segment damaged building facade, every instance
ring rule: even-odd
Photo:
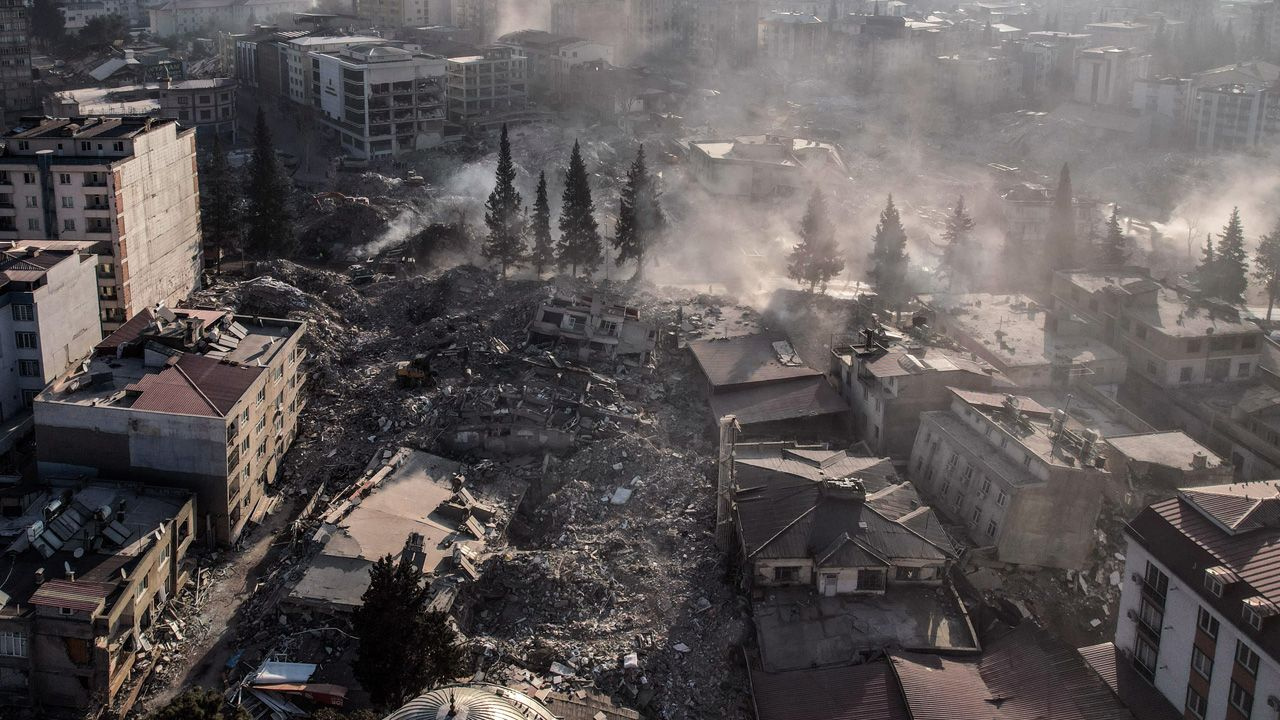
[[[1001,562],[1060,568],[1078,568],[1091,552],[1105,485],[1112,479],[1104,463],[1102,436],[1095,430],[1084,428],[1064,411],[1047,408],[1028,397],[952,389],[952,405],[946,410],[923,413],[911,456],[910,473],[913,480],[937,508],[965,527],[975,547],[986,548]]]
[[[186,556],[194,537],[194,499],[186,491],[97,483],[63,488],[9,487],[0,492],[0,538],[11,561],[0,602],[0,701],[6,709],[25,708],[49,714],[80,712],[101,706],[119,708],[123,688],[152,661],[148,640],[165,604],[186,584],[190,572]]]
[[[560,296],[537,308],[528,328],[528,341],[535,344],[549,343],[585,361],[593,357],[628,359],[641,363],[649,362],[656,343],[657,330],[653,323],[642,319],[637,308],[611,303],[605,298],[597,296]]]
[[[233,543],[250,520],[265,511],[265,488],[272,482],[293,439],[306,376],[298,367],[305,354],[298,343],[305,331],[305,322],[244,316],[213,310],[171,310],[162,307],[141,312],[98,345],[92,358],[59,377],[34,401],[38,465],[43,478],[102,477],[189,489],[197,493],[199,520],[196,532],[210,542]]]

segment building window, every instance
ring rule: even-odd
[[[71,180],[71,175],[68,173],[59,173],[59,183],[63,185],[70,185],[72,181]]]
[[[60,607],[59,610],[60,614],[64,616],[69,616],[74,614],[74,610],[72,608],[64,607]]]
[[[1193,368],[1189,366],[1181,367],[1179,381],[1184,383],[1191,382],[1193,378]]]
[[[774,567],[774,582],[785,583],[790,583],[799,582],[800,578],[800,567],[794,566]]]
[[[122,152],[125,150],[125,146],[124,142],[113,142],[113,150],[117,152]]]
[[[27,208],[38,208],[38,198],[35,196],[26,196],[25,200],[25,204]]]
[[[1192,354],[1201,352],[1201,339],[1197,338],[1196,339],[1192,339],[1187,342],[1187,352]]]
[[[980,492],[980,496],[985,497],[989,492],[991,488],[991,480],[984,478],[981,487]]]
[[[1134,660],[1135,668],[1148,679],[1154,678],[1154,673],[1156,666],[1158,652],[1156,648],[1152,645],[1143,637],[1139,636],[1136,640],[1134,654]]]
[[[76,228],[74,219],[64,219],[64,223],[63,228],[66,231],[74,231]]]
[[[261,404],[265,399],[265,386],[258,391],[255,401],[257,404]]]
[[[997,497],[997,505],[1002,507],[1007,504],[1008,496],[1006,492],[1002,490],[999,493]]]
[[[61,207],[66,209],[70,209],[74,208],[74,198],[70,196],[63,196],[61,199]]]
[[[1207,703],[1204,697],[1199,694],[1193,687],[1188,686],[1187,690],[1186,705],[1187,710],[1191,715],[1200,720],[1204,720],[1207,709]]]
[[[969,487],[974,471],[973,466],[967,465],[962,475],[962,483],[965,488]]]
[[[19,375],[25,377],[40,377],[40,364],[38,360],[22,359],[18,361]]]
[[[1252,335],[1241,338],[1241,345],[1242,349],[1255,349],[1257,344],[1257,337]]]
[[[940,493],[945,499],[945,497],[949,491],[950,482],[947,480],[943,482],[940,488]]]
[[[1166,597],[1168,588],[1168,576],[1161,571],[1153,562],[1147,561],[1145,576],[1145,581],[1147,586],[1156,596],[1162,600]]]
[[[19,304],[12,305],[12,312],[14,321],[26,321],[24,322],[34,321],[34,306],[30,304]]]
[[[1219,621],[1215,618],[1204,608],[1200,607],[1198,610],[1198,625],[1199,629],[1212,639],[1217,639],[1220,627]]]
[[[266,423],[266,416],[267,415],[263,414],[255,426],[255,433],[261,433],[265,429]]]
[[[28,218],[28,230],[39,231],[40,229],[40,220],[37,218]]]
[[[1251,363],[1247,361],[1242,361],[1237,364],[1237,377],[1249,377],[1251,373]]]
[[[988,537],[994,538],[997,533],[998,527],[997,523],[993,520],[988,522],[986,534],[987,532]]]
[[[1246,644],[1238,639],[1235,658],[1237,663],[1251,675],[1256,676],[1259,665],[1259,656]]]
[[[1161,634],[1163,622],[1163,610],[1146,597],[1142,597],[1140,602],[1139,613],[1139,618],[1142,623],[1150,632],[1158,637]]]
[[[37,335],[33,332],[24,332],[20,331],[15,333],[15,344],[18,349],[33,349],[37,348]]]
[[[1206,574],[1204,580],[1204,586],[1207,591],[1216,597],[1221,597],[1223,592],[1223,585],[1218,579],[1211,575]]]
[[[32,407],[35,399],[40,392],[40,390],[24,389],[21,392],[22,399],[24,407],[28,408]]]
[[[1207,680],[1212,677],[1213,659],[1202,652],[1199,647],[1193,646],[1192,659],[1192,666],[1193,670]]]
[[[1251,693],[1232,680],[1230,685],[1229,698],[1230,705],[1243,714],[1245,718],[1250,717],[1253,703],[1253,697]]]
[[[35,174],[28,172],[23,172],[23,182],[26,184],[36,184]]]
[[[981,508],[975,508],[971,516],[971,521],[972,525],[976,527],[979,525],[981,518]]]
[[[27,639],[26,635],[15,632],[0,632],[0,656],[24,658],[28,656]]]

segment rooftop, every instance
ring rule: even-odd
[[[49,270],[61,262],[79,254],[74,251],[49,251],[38,248],[27,248],[20,245],[0,252],[0,292],[7,292],[11,290],[23,290],[28,291],[43,281]]]
[[[0,519],[0,545],[12,559],[0,592],[0,617],[22,615],[33,605],[45,604],[91,612],[112,601],[139,560],[157,541],[156,529],[176,516],[192,496],[182,491],[150,488],[142,489],[103,483],[88,485],[75,490],[46,487],[15,486],[0,491],[7,512]],[[37,570],[43,570],[43,585],[37,579]]]
[[[804,167],[828,164],[834,165],[843,171],[844,163],[836,147],[832,144],[814,140],[768,135],[749,135],[726,140],[706,140],[694,141],[690,144],[713,159],[795,167]]]
[[[94,115],[131,115],[152,113],[160,111],[160,97],[163,92],[193,92],[203,90],[230,89],[237,85],[237,80],[230,78],[217,78],[174,81],[167,83],[156,82],[115,87],[95,87],[64,90],[54,93],[56,100],[61,103],[76,103],[78,112]]]
[[[363,36],[359,35],[347,36],[311,35],[286,40],[288,44],[305,50],[312,47],[344,43],[349,44],[363,44],[367,45],[385,42],[383,38],[372,36]]]
[[[69,138],[78,139],[131,138],[177,121],[167,119],[133,116],[115,117],[87,117],[53,118],[42,116],[23,116],[18,123],[4,134],[4,139]],[[6,149],[6,154],[18,154],[10,144]]]
[[[805,364],[786,338],[775,335],[750,335],[726,339],[715,339],[690,342],[688,346],[700,368],[712,386],[717,389],[811,377],[821,377],[821,373]]]
[[[716,419],[733,414],[741,425],[748,425],[786,420],[799,420],[846,413],[849,409],[848,404],[820,374],[794,380],[721,392],[711,396],[711,408]]]
[[[541,30],[531,29],[524,29],[505,34],[497,38],[497,43],[525,47],[532,47],[553,50],[565,45],[583,41],[585,39],[578,37],[561,35]]]
[[[412,534],[416,534],[418,545],[413,555],[423,571],[434,577],[433,586],[438,592],[477,576],[486,543],[501,535],[508,515],[524,492],[513,483],[487,488],[483,498],[477,498],[473,491],[454,482],[463,465],[419,451],[401,450],[402,463],[392,472],[389,465],[372,477],[368,494],[352,498],[350,506],[327,517],[316,536],[324,545],[290,593],[290,601],[344,612],[358,607],[369,582],[369,569],[380,557],[405,553]]]
[[[1262,334],[1261,328],[1246,319],[1248,314],[1243,309],[1217,300],[1197,299],[1151,279],[1145,268],[1125,267],[1104,271],[1079,270],[1059,272],[1071,284],[1090,294],[1105,293],[1119,296],[1128,316],[1142,322],[1158,332],[1175,337],[1203,337],[1209,335]]]
[[[1183,717],[1160,692],[1136,671],[1131,660],[1123,656],[1112,642],[1078,649],[1078,653],[1090,667],[1131,712],[1137,720],[1177,720]]]
[[[1181,470],[1189,470],[1219,467],[1226,463],[1223,459],[1181,431],[1171,431],[1107,437],[1107,442],[1117,451],[1133,461],[1160,465]],[[1197,467],[1197,456],[1203,457],[1203,463]]]
[[[1102,435],[1096,428],[1087,428],[1065,409],[1050,409],[1029,397],[949,388],[968,416],[970,409],[984,416],[1028,453],[1048,464],[1063,467],[1085,467],[1101,461],[1100,455]],[[957,416],[957,419],[980,438],[983,445],[990,446],[995,442],[989,436],[979,433]]]
[[[965,336],[974,344],[981,346],[1003,365],[1012,368],[1051,365],[1087,366],[1099,362],[1122,362],[1122,356],[1103,342],[1083,335],[1064,335],[1060,333],[1051,333],[1045,329],[1048,312],[1025,295],[1001,295],[986,293],[920,295],[920,301],[949,318],[956,332]]]
[[[90,360],[75,367],[45,390],[38,400],[42,402],[125,408],[136,410],[208,417],[226,417],[291,336],[303,331],[304,322],[231,315],[228,311],[159,309],[140,312],[101,342]]]

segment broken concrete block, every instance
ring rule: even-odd
[[[629,501],[633,493],[633,492],[630,488],[622,487],[618,487],[615,491],[610,499],[610,503],[614,505],[624,505]]]

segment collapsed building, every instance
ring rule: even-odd
[[[464,465],[405,447],[347,491],[335,496],[321,515],[319,528],[311,539],[320,549],[286,598],[291,605],[335,614],[349,612],[359,607],[370,580],[370,568],[384,556],[405,557],[427,577],[434,595],[432,607],[450,610],[459,584],[479,579],[482,555],[487,545],[503,537],[507,522],[524,495],[525,485],[517,480],[480,489],[465,482]]]
[[[636,308],[610,303],[601,296],[568,296],[560,295],[536,310],[528,328],[528,341],[533,344],[549,343],[582,361],[598,358],[629,360],[643,364],[650,360],[656,344],[657,330],[653,323],[642,320]]]
[[[268,507],[266,491],[294,437],[306,374],[298,368],[306,353],[299,345],[306,322],[234,315],[224,310],[172,310],[161,306],[139,313],[96,346],[93,356],[60,376],[34,401],[38,467],[43,478],[103,477],[194,490],[198,499],[197,533],[209,542],[234,543],[251,520],[260,517]]]
[[[124,714],[131,700],[124,691],[132,680],[145,676],[156,659],[152,647],[166,603],[186,584],[191,570],[185,558],[195,536],[194,498],[186,491],[128,485],[94,483],[50,488],[15,486],[0,490],[0,540],[10,561],[0,593],[0,702],[7,708],[30,708],[42,713],[82,712],[97,707],[112,707]]]
[[[784,198],[802,194],[810,184],[833,178],[848,180],[849,172],[837,148],[832,144],[815,140],[767,135],[755,135],[724,139],[697,140],[689,143],[688,154],[690,172],[699,185],[714,195],[754,200]]]

